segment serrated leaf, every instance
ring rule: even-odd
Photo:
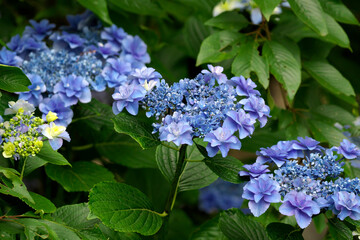
[[[233,62],[231,70],[236,77],[241,75],[249,79],[251,72],[255,72],[257,76],[259,81],[266,90],[269,84],[269,66],[265,60],[259,54],[258,49],[257,51],[258,46],[257,42],[253,41],[249,41],[241,44],[239,48],[238,53]]]
[[[117,117],[111,118],[114,123],[114,128],[118,133],[122,133],[126,134],[130,136],[136,141],[138,142],[143,149],[154,147],[160,144],[160,142],[154,134],[152,134],[152,130],[153,130],[152,126],[142,121],[138,118],[134,116],[131,116],[125,113],[121,113],[116,116]]]
[[[332,125],[327,124],[327,123],[315,120],[312,120],[310,123],[311,128],[314,134],[316,139],[320,141],[326,140],[328,142],[333,146],[339,146],[340,142],[344,139],[346,138],[341,131]]]
[[[331,92],[336,95],[354,96],[355,94],[354,90],[350,83],[336,68],[331,65],[325,60],[314,60],[310,61],[306,61],[302,64],[305,69],[318,83]]]
[[[91,162],[84,162],[80,161],[78,162],[74,162],[72,167],[66,166],[47,165],[45,168],[47,175],[53,180],[57,182],[63,186],[65,190],[69,192],[84,191],[88,191],[96,184],[102,181],[114,181],[114,175],[108,170],[102,166],[96,164]]]
[[[158,17],[162,17],[166,14],[165,13],[156,3],[150,0],[109,0],[110,3],[123,10],[134,13],[140,15],[146,15]]]
[[[228,239],[221,231],[218,224],[219,220],[218,216],[214,218],[210,220],[209,220],[198,227],[191,235],[190,240],[226,240]]]
[[[298,17],[300,19],[307,25],[321,36],[324,36],[328,34],[327,26],[326,25],[326,21],[324,17],[322,8],[318,0],[288,0],[289,4],[290,4],[291,8]]]
[[[52,213],[56,211],[56,206],[48,199],[38,194],[31,192],[29,192],[30,196],[31,196],[35,203],[32,203],[26,199],[22,199],[24,202],[34,209],[41,212],[46,213]]]
[[[55,165],[67,165],[71,166],[71,165],[61,154],[56,151],[53,150],[48,141],[44,141],[43,147],[41,149],[39,153],[35,156],[28,157],[28,160],[26,161],[37,161],[36,166],[42,166],[42,164],[44,161]],[[31,170],[35,167],[30,165],[32,169]]]
[[[158,167],[161,172],[165,177],[167,181],[171,183],[172,182],[175,175],[176,168],[178,160],[178,156],[179,152],[171,148],[161,145],[159,145],[156,150],[156,160]],[[176,144],[166,143],[168,144],[176,148]]]
[[[217,16],[212,18],[205,22],[205,25],[215,27],[226,30],[234,30],[238,31],[248,26],[249,22],[243,15],[238,13],[239,12],[231,11],[226,11]]]
[[[217,155],[212,158],[205,158],[205,162],[208,167],[216,174],[221,178],[226,181],[234,183],[239,183],[243,182],[240,179],[239,174],[238,176],[239,171],[243,169],[242,167],[243,165],[241,161],[233,157],[229,156],[225,157],[224,159],[221,155]]]
[[[329,219],[328,223],[330,235],[334,238],[332,239],[341,240],[349,240],[353,239],[352,232],[345,224],[335,217],[336,218]]]
[[[353,14],[341,1],[342,0],[319,0],[322,6],[323,10],[338,21],[343,23],[350,24],[359,25],[359,22]]]
[[[0,177],[1,177],[3,182],[0,186],[0,193],[13,196],[18,198],[22,200],[26,199],[29,203],[35,204],[34,199],[32,198],[25,185],[19,177],[19,173],[15,170],[10,168],[6,168],[0,167]],[[4,174],[2,178],[1,174]]]
[[[112,22],[109,16],[108,10],[107,8],[107,4],[106,0],[78,0],[78,2],[86,8],[90,10],[96,15],[104,22],[110,25],[112,24]]]
[[[261,224],[257,222],[252,220],[244,215],[239,209],[231,209],[226,211],[225,211],[220,214],[219,226],[224,235],[230,239],[245,240],[267,240],[269,239],[264,228]]]
[[[281,2],[281,0],[254,0],[255,2],[259,7],[262,13],[266,19],[268,22],[272,14],[274,10]]]
[[[263,50],[263,54],[267,59],[270,66],[270,72],[275,76],[276,80],[280,82],[283,86],[287,92],[289,99],[292,101],[300,85],[301,81],[301,65],[297,61],[293,54],[281,44],[275,41],[269,41],[264,44]]]
[[[202,42],[199,53],[197,57],[196,65],[198,66],[204,63],[214,63],[229,59],[235,56],[237,52],[235,44],[245,37],[237,32],[226,30],[218,32],[214,33],[208,37]]]
[[[4,90],[8,92],[22,92],[29,91],[28,87],[26,86],[32,85],[30,81],[27,77],[21,70],[21,69],[17,67],[4,65],[0,64],[0,89]]]
[[[107,226],[119,232],[136,232],[145,235],[153,235],[159,230],[162,224],[162,219],[157,212],[153,212],[153,206],[147,197],[137,189],[122,183],[117,183],[103,182],[94,186],[94,188],[90,191],[89,202],[90,211],[95,215]]]

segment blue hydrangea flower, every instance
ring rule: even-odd
[[[340,146],[335,148],[337,150],[338,154],[342,154],[346,159],[354,159],[360,156],[360,151],[355,144],[351,143],[349,140],[345,139],[340,143]]]
[[[149,63],[150,61],[150,57],[148,53],[147,52],[147,47],[145,43],[143,42],[139,36],[135,36],[135,37],[129,35],[122,41],[124,52],[125,54],[129,54],[135,61],[143,63]]]
[[[66,108],[67,107],[74,105],[79,101],[83,103],[87,103],[91,101],[91,92],[89,87],[89,83],[80,76],[72,75],[70,75],[66,77],[62,77],[60,82],[57,83],[54,87],[54,93],[58,94],[63,100]]]
[[[212,131],[205,136],[204,139],[205,142],[209,142],[206,148],[207,152],[210,157],[214,157],[217,153],[220,150],[223,157],[226,157],[230,149],[238,149],[238,151],[241,147],[241,144],[239,140],[234,136],[233,135],[234,132],[229,129],[223,128],[224,127],[220,127],[213,131]]]
[[[264,174],[265,174],[268,172],[270,172],[267,165],[263,165],[257,162],[253,163],[255,164],[249,165],[243,165],[244,168],[248,170],[249,171],[240,171],[239,174],[241,176],[250,176],[250,178],[257,178]]]
[[[27,76],[31,82],[31,85],[27,87],[31,90],[27,92],[23,92],[19,93],[19,99],[22,99],[27,101],[35,106],[38,106],[42,100],[43,99],[42,92],[43,94],[46,90],[46,87],[40,76],[33,74],[28,74]]]
[[[305,194],[305,193],[301,192],[291,191],[290,193],[286,194],[282,204],[279,209],[280,213],[287,216],[291,216],[295,215],[296,220],[298,224],[301,228],[306,228],[310,223],[313,215],[319,214],[320,213],[320,209],[316,202],[312,200],[312,197]]]
[[[253,118],[257,119],[260,123],[260,127],[264,127],[267,122],[267,121],[270,116],[270,109],[265,103],[264,99],[253,95],[249,97],[249,98],[241,100],[240,103],[244,105],[244,110],[248,112]]]
[[[32,26],[33,27],[27,26],[25,27],[24,36],[28,35],[40,41],[44,39],[44,38],[52,33],[52,29],[55,28],[55,24],[51,24],[47,19],[44,19],[39,22],[39,23],[33,20],[31,20],[29,21]]]
[[[210,82],[212,78],[216,79],[219,84],[223,84],[227,82],[228,80],[225,74],[221,73],[223,72],[223,67],[219,66],[215,66],[215,67],[209,64],[210,65],[207,65],[209,70],[204,70],[200,71],[204,74],[204,78],[205,82]]]
[[[251,96],[260,96],[260,92],[254,89],[254,88],[258,87],[257,86],[250,78],[246,79],[242,76],[238,77],[234,77],[230,79],[232,85],[236,87],[236,91],[237,95],[242,96],[250,97]]]
[[[134,84],[128,85],[130,84],[124,84],[117,88],[115,92],[112,96],[115,101],[114,100],[113,107],[113,111],[115,115],[119,114],[125,107],[130,114],[134,115],[137,115],[139,106],[139,101],[141,101],[144,97],[146,93],[145,89],[142,86]]]
[[[21,64],[22,60],[21,58],[16,55],[16,52],[14,52],[7,50],[4,46],[0,51],[0,64],[12,66],[17,66],[17,67]]]
[[[199,194],[199,208],[206,213],[211,214],[219,211],[220,210],[226,210],[232,208],[241,208],[244,199],[241,197],[245,183],[239,184],[235,184],[222,180],[220,178],[210,185],[204,188],[200,189]],[[246,209],[240,209],[244,212],[246,212]]]
[[[259,177],[251,180],[244,187],[244,191],[242,195],[243,199],[248,199],[249,201],[248,205],[251,212],[254,216],[258,217],[264,213],[269,207],[271,203],[281,202],[281,196],[279,193],[279,187],[278,183],[271,179],[267,174],[264,174]]]
[[[336,192],[332,197],[334,204],[333,212],[337,215],[340,220],[344,220],[347,216],[354,220],[360,220],[360,197],[356,195],[352,192],[351,193],[343,191],[339,191],[341,192]]]
[[[138,68],[133,71],[129,76],[129,78],[131,81],[135,81],[139,84],[144,84],[146,80],[149,83],[151,81],[158,83],[160,82],[160,78],[162,78],[162,75],[159,73],[153,68],[150,68],[144,67],[142,68]]]
[[[178,146],[182,145],[180,144],[185,144],[192,145],[193,142],[191,133],[193,132],[192,127],[188,124],[190,123],[182,121],[178,122],[172,121],[170,124],[162,126],[159,128],[160,138],[161,141],[173,142],[174,143]]]
[[[107,40],[111,47],[117,51],[118,51],[121,49],[122,45],[122,41],[127,35],[123,29],[121,28],[119,28],[115,25],[110,26],[112,27],[104,28],[104,31],[101,32],[101,38],[105,40]]]
[[[311,138],[306,136],[305,138],[299,137],[298,136],[298,141],[294,141],[293,148],[297,150],[310,151],[319,151],[323,149],[323,147],[319,146],[319,142]]]
[[[57,94],[49,98],[44,99],[39,105],[39,110],[43,113],[42,118],[46,120],[46,116],[50,111],[57,114],[58,119],[55,122],[57,125],[66,126],[70,124],[73,116],[73,112],[70,107],[66,107],[64,102],[62,98]]]
[[[235,111],[231,111],[227,113],[227,117],[223,123],[223,127],[231,130],[235,132],[235,131],[239,131],[239,138],[242,139],[250,135],[252,135],[255,129],[254,125],[256,121],[256,120],[252,118],[250,114],[246,114],[244,110],[242,109],[241,109],[237,112]]]
[[[62,34],[56,33],[50,36],[50,39],[54,41],[54,43],[57,47],[58,48],[62,48],[64,44],[68,45],[70,48],[71,49],[82,47],[86,41],[86,40],[82,38],[77,34],[72,33],[68,33],[65,31],[63,31]]]

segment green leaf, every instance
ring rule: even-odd
[[[270,17],[272,14],[275,8],[280,4],[281,0],[254,0],[255,2],[259,7],[262,13],[263,14],[267,21],[269,21]]]
[[[20,68],[11,66],[4,65],[0,64],[0,89],[4,90],[8,92],[24,92],[29,91],[28,87],[26,86],[32,85],[30,81],[27,77],[21,70]]]
[[[320,35],[323,36],[327,35],[328,33],[323,11],[320,4],[317,0],[288,0],[289,4],[290,4],[291,8],[298,17],[300,19],[307,25]]]
[[[297,231],[293,226],[287,224],[275,222],[271,223],[266,227],[266,230],[271,240],[303,240],[302,234],[302,230],[298,229]],[[291,233],[291,237],[290,235]]]
[[[1,184],[0,185],[0,193],[13,196],[21,199],[22,200],[26,199],[29,203],[35,204],[34,200],[31,196],[22,180],[18,177],[19,173],[15,170],[10,168],[6,168],[0,167],[0,176],[3,183]]]
[[[231,11],[226,11],[217,16],[212,18],[205,22],[205,25],[215,27],[226,30],[234,30],[238,31],[248,26],[249,22],[243,15],[238,13],[239,12]]]
[[[212,218],[214,219],[209,220],[198,227],[192,234],[190,238],[190,240],[226,240],[228,239],[221,231],[218,224],[219,220],[219,217]]]
[[[114,181],[114,175],[108,170],[102,166],[96,164],[91,162],[80,161],[78,162],[74,162],[72,167],[66,166],[47,165],[45,168],[47,175],[53,180],[57,182],[63,186],[65,190],[69,192],[84,191],[88,191],[96,184],[102,181]]]
[[[161,172],[165,177],[167,181],[171,183],[172,182],[175,175],[176,168],[178,160],[178,156],[179,152],[178,151],[168,147],[161,145],[159,145],[156,150],[156,160],[158,167]],[[165,143],[168,144],[172,147],[176,148],[178,147],[174,144],[170,143]]]
[[[179,187],[179,192],[184,191],[200,189],[209,185],[215,181],[218,178],[216,174],[211,171],[207,165],[203,162],[186,162],[185,165],[182,175],[180,176]]]
[[[280,82],[283,86],[287,92],[290,100],[294,100],[293,99],[300,85],[301,81],[301,66],[291,52],[281,44],[275,41],[266,42],[263,48],[263,54],[267,59],[270,66],[270,72],[275,76],[276,80]]]
[[[335,105],[331,105],[327,104],[328,105],[321,105],[317,107],[314,111],[315,112],[323,117],[332,119],[335,122],[337,122],[343,125],[352,125],[355,120],[356,120],[355,116],[346,110],[339,106]]]
[[[342,0],[320,0],[323,10],[338,21],[343,23],[350,24],[359,25],[359,22],[353,14],[341,1]]]
[[[339,146],[340,142],[344,139],[346,138],[341,131],[332,125],[327,124],[327,123],[315,120],[311,120],[309,123],[312,130],[314,134],[316,139],[320,141],[324,141],[324,140],[328,142],[333,146]]]
[[[326,229],[327,225],[326,220],[326,216],[324,214],[320,214],[314,217],[313,218],[313,222],[317,232],[320,234]]]
[[[340,240],[349,240],[353,239],[352,232],[344,223],[335,217],[328,220],[329,231],[333,239]]]
[[[119,113],[115,118],[111,118],[114,123],[114,128],[118,133],[122,133],[126,134],[130,136],[136,141],[138,142],[143,149],[154,147],[160,144],[160,142],[157,138],[156,135],[152,134],[152,126],[142,121],[137,117],[129,115],[125,113]]]
[[[233,157],[229,156],[225,157],[224,159],[221,155],[217,155],[212,158],[205,158],[205,162],[206,164],[213,172],[226,181],[234,183],[239,183],[243,182],[240,179],[239,174],[238,176],[239,171],[243,169],[242,167],[243,165],[241,161]]]
[[[340,25],[329,15],[325,13],[324,14],[328,30],[328,34],[323,39],[329,42],[334,43],[342,47],[350,49],[350,42],[348,37],[346,33]]]
[[[141,192],[137,189],[122,183],[103,182],[94,186],[94,188],[90,191],[89,202],[90,211],[95,215],[107,226],[121,232],[136,232],[145,235],[153,235],[159,230],[162,224],[162,219],[159,213],[153,211],[153,207],[149,199]]]
[[[305,69],[318,83],[331,92],[336,95],[354,96],[355,94],[354,90],[349,81],[334,67],[324,60],[314,60],[310,61],[303,62],[303,66]]]
[[[252,220],[244,215],[239,209],[231,209],[226,211],[225,211],[220,214],[219,226],[224,235],[230,239],[245,240],[265,240],[269,239],[264,228],[261,224],[257,222]]]
[[[24,202],[34,209],[41,212],[46,213],[52,213],[56,211],[56,206],[48,199],[38,194],[31,192],[29,192],[30,196],[31,196],[35,203],[32,203],[25,198],[26,199],[22,199]]]
[[[34,165],[38,166],[42,166],[44,161],[48,163],[54,164],[57,165],[67,165],[71,166],[71,165],[61,154],[56,151],[53,150],[48,141],[44,141],[43,147],[41,149],[39,153],[35,156],[33,156],[29,157],[27,161],[30,162],[30,161],[34,161],[37,163]],[[30,165],[33,171],[34,166],[32,166]],[[27,170],[28,172],[30,171],[28,170]]]
[[[189,239],[189,236],[192,231],[194,227],[194,225],[188,215],[182,210],[178,209],[174,209],[171,213],[170,217],[169,218],[169,226],[168,233],[166,237],[166,239],[176,240],[180,240]]]
[[[223,31],[217,32],[211,35],[204,40],[201,45],[199,55],[198,53],[196,64],[198,66],[204,63],[214,63],[229,59],[235,56],[237,52],[237,48],[236,48],[235,44],[245,37],[237,32],[226,30]]]
[[[165,16],[165,12],[153,1],[149,0],[109,0],[110,3],[123,10],[134,13],[140,15],[147,15],[157,17],[161,17]]]
[[[78,2],[86,8],[90,10],[101,19],[101,20],[109,25],[113,24],[112,23],[111,19],[110,19],[107,7],[107,3],[106,0],[78,0]]]
[[[254,41],[248,41],[248,42],[241,44],[238,53],[233,62],[231,71],[236,77],[241,75],[247,78],[251,77],[250,76],[251,72],[255,72],[257,75],[259,81],[266,90],[269,84],[269,66],[265,60],[259,54],[258,49],[258,43]]]
[[[109,228],[103,224],[100,224],[99,227],[100,228],[103,235],[104,235],[106,240],[116,239],[123,240],[143,240],[144,238],[140,235],[136,233],[124,232],[125,233],[121,232],[115,231]]]

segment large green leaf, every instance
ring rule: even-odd
[[[281,2],[281,0],[254,0],[255,2],[259,7],[262,13],[263,14],[267,21],[269,21],[270,17],[272,14],[276,6],[277,7]]]
[[[259,81],[265,89],[269,86],[269,67],[266,61],[259,54],[258,49],[257,51],[258,46],[257,42],[253,41],[248,41],[248,42],[241,44],[238,53],[233,62],[231,71],[236,77],[241,75],[249,79],[251,72],[255,72],[257,75]]]
[[[337,95],[354,96],[355,94],[354,90],[349,81],[334,67],[324,60],[315,60],[311,61],[307,61],[303,63],[303,65],[306,71],[320,84],[334,94]]]
[[[32,85],[30,81],[24,73],[18,68],[13,66],[9,66],[0,64],[0,89],[10,92],[22,92],[29,91],[29,90],[27,86]]]
[[[178,160],[178,157],[179,151],[175,150],[172,148],[166,146],[160,145],[159,145],[156,150],[156,160],[158,167],[161,172],[170,183],[172,182],[175,175],[176,168]],[[172,147],[176,148],[176,144],[166,143],[168,144]]]
[[[244,215],[239,209],[231,209],[221,213],[219,223],[220,228],[224,235],[230,239],[245,240],[265,240],[269,239],[266,232],[264,228],[261,224],[257,222],[252,220]]]
[[[109,16],[108,10],[107,8],[107,4],[106,0],[78,0],[78,2],[86,8],[90,10],[95,14],[104,22],[110,25],[112,24],[112,22]]]
[[[205,158],[205,162],[208,167],[216,174],[221,178],[229,182],[235,183],[239,183],[243,182],[240,179],[239,174],[238,176],[239,171],[243,169],[242,167],[243,165],[241,161],[233,157],[229,156],[228,155],[225,159],[220,155],[216,155],[215,157],[211,158]]]
[[[331,105],[327,104],[328,105],[321,105],[317,107],[314,111],[315,112],[323,117],[331,119],[335,122],[337,122],[343,125],[351,125],[356,120],[355,116],[343,108],[339,106],[335,105]]]
[[[109,0],[110,3],[123,10],[137,14],[142,15],[148,15],[158,17],[163,17],[165,13],[154,1],[148,0]]]
[[[225,30],[223,31],[217,32],[211,35],[204,40],[201,45],[199,55],[198,53],[196,64],[197,66],[206,63],[214,63],[229,59],[235,56],[238,48],[234,45],[244,38],[244,36],[236,32]]]
[[[15,170],[10,168],[6,168],[0,167],[0,175],[2,182],[2,184],[0,184],[0,193],[13,196],[21,199],[22,200],[26,199],[29,203],[35,204],[35,202],[33,198],[32,198],[25,185],[22,181],[19,176],[19,173]]]
[[[266,228],[266,230],[271,240],[303,240],[302,234],[302,230],[301,229],[297,229],[297,230],[292,226],[287,224],[276,222],[274,222],[269,224]]]
[[[329,15],[325,13],[324,14],[328,30],[328,35],[325,36],[324,39],[325,40],[336,44],[342,47],[351,49],[350,48],[350,42],[348,37],[346,33],[340,25]]]
[[[340,240],[349,240],[353,239],[352,232],[343,222],[338,219],[339,218],[334,217],[334,218],[328,220],[329,231],[333,239]]]
[[[107,226],[121,232],[136,232],[145,235],[153,235],[159,230],[162,224],[162,219],[159,213],[153,211],[153,207],[149,199],[141,192],[137,189],[122,183],[103,182],[94,186],[94,188],[90,191],[89,200],[89,206],[92,214],[100,218],[101,221]]]
[[[301,66],[296,59],[292,53],[280,43],[275,41],[266,42],[263,48],[263,54],[267,59],[270,66],[270,72],[275,76],[276,80],[280,82],[283,86],[287,92],[290,100],[294,100],[293,99],[300,85],[301,81]]]
[[[44,162],[49,163],[56,165],[67,165],[71,166],[69,162],[59,153],[58,152],[53,150],[48,141],[45,141],[39,153],[35,156],[33,156],[29,157],[27,161],[30,162],[32,161],[37,162],[33,164],[36,166],[42,166]],[[30,164],[31,165],[26,165],[28,166],[33,170],[34,170],[34,166]]]
[[[26,198],[22,199],[24,202],[34,209],[40,212],[47,213],[51,213],[55,212],[56,208],[56,206],[48,199],[38,194],[31,192],[29,192],[30,196],[31,196],[35,203],[33,203],[27,200]]]
[[[226,30],[235,30],[237,31],[242,29],[248,26],[249,22],[243,15],[238,13],[239,12],[231,11],[226,11],[217,16],[212,18],[205,22],[205,25],[211,26]]]
[[[318,0],[288,0],[289,4],[290,4],[291,8],[298,17],[300,19],[307,25],[320,35],[323,36],[327,35],[328,31],[327,29],[326,22],[322,8]]]
[[[218,224],[219,220],[218,216],[204,223],[197,228],[192,234],[190,238],[190,240],[224,240],[228,239],[221,231]]]
[[[84,191],[88,191],[96,184],[102,181],[114,181],[114,175],[108,170],[102,166],[96,164],[91,162],[80,161],[73,163],[72,167],[66,166],[47,165],[45,169],[48,176],[53,180],[57,182],[63,186],[65,190],[69,192]]]
[[[154,147],[160,144],[160,142],[157,138],[156,135],[152,134],[153,129],[151,125],[146,123],[142,121],[138,118],[125,113],[121,113],[111,120],[114,122],[114,127],[117,132],[126,134],[132,137],[134,140],[138,142],[143,149]]]
[[[359,22],[350,10],[343,4],[341,0],[319,0],[321,4],[324,11],[330,15],[338,21],[344,23],[357,25],[360,23]]]
[[[312,120],[311,122],[310,120],[310,126],[317,140],[322,141],[326,141],[330,143],[331,145],[335,146],[339,146],[340,142],[344,139],[346,138],[341,131],[332,125],[329,125],[328,123],[316,120]]]

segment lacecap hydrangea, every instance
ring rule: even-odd
[[[4,116],[13,115],[8,121],[4,121],[4,117],[0,116],[0,144],[3,157],[18,160],[21,158],[26,158],[30,156],[34,156],[39,153],[45,141],[49,141],[49,143],[54,150],[58,149],[63,145],[63,140],[70,141],[70,138],[64,126],[57,126],[54,122],[57,118],[56,113],[50,112],[46,115],[46,121],[38,117],[34,116],[35,107],[30,103],[20,99],[16,102],[9,102],[9,108],[5,109]]]
[[[244,192],[242,197],[249,200],[249,208],[253,215],[257,217],[263,214],[269,207],[271,203],[282,203],[279,209],[280,213],[287,216],[295,216],[297,223],[301,228],[305,228],[310,224],[312,217],[318,214],[322,211],[331,210],[341,221],[348,217],[354,220],[360,220],[360,178],[355,178],[351,179],[342,177],[345,161],[360,156],[360,150],[345,139],[341,142],[340,146],[327,149],[320,146],[318,141],[308,137],[303,138],[299,136],[298,140],[290,141],[281,141],[272,147],[260,149],[256,162],[251,165],[243,165],[248,171],[240,171],[238,175],[250,177],[250,181],[244,186]],[[274,171],[270,172],[268,165],[275,167]]]
[[[206,148],[209,156],[214,157],[219,150],[224,158],[231,149],[241,149],[240,139],[253,135],[257,122],[262,128],[267,122],[270,111],[259,91],[255,90],[256,84],[250,79],[246,79],[242,76],[229,79],[222,72],[224,68],[209,66],[209,70],[204,70],[193,79],[186,78],[169,86],[163,78],[161,81],[161,75],[151,68],[136,69],[136,74],[131,75],[116,89],[114,94],[113,113],[118,114],[125,109],[132,115],[137,115],[140,107],[146,110],[146,117],[154,117],[161,122],[154,123],[154,133],[158,133],[161,141],[173,142],[178,146],[184,144],[193,145],[193,138],[200,138],[209,143]]]
[[[38,22],[30,19],[30,25],[26,27],[22,35],[15,35],[7,44],[8,49],[3,47],[0,52],[0,64],[20,67],[31,81],[30,91],[19,93],[19,98],[27,101],[36,106],[40,106],[44,119],[49,111],[56,113],[58,118],[54,123],[65,126],[71,122],[73,115],[71,107],[79,102],[86,103],[90,102],[92,96],[91,91],[104,91],[107,86],[113,88],[120,85],[123,79],[134,73],[135,69],[144,67],[150,60],[146,44],[137,36],[132,36],[126,33],[123,29],[113,25],[109,27],[103,27],[100,21],[89,10],[79,15],[67,16],[69,26],[62,26],[58,28],[45,19]]]

